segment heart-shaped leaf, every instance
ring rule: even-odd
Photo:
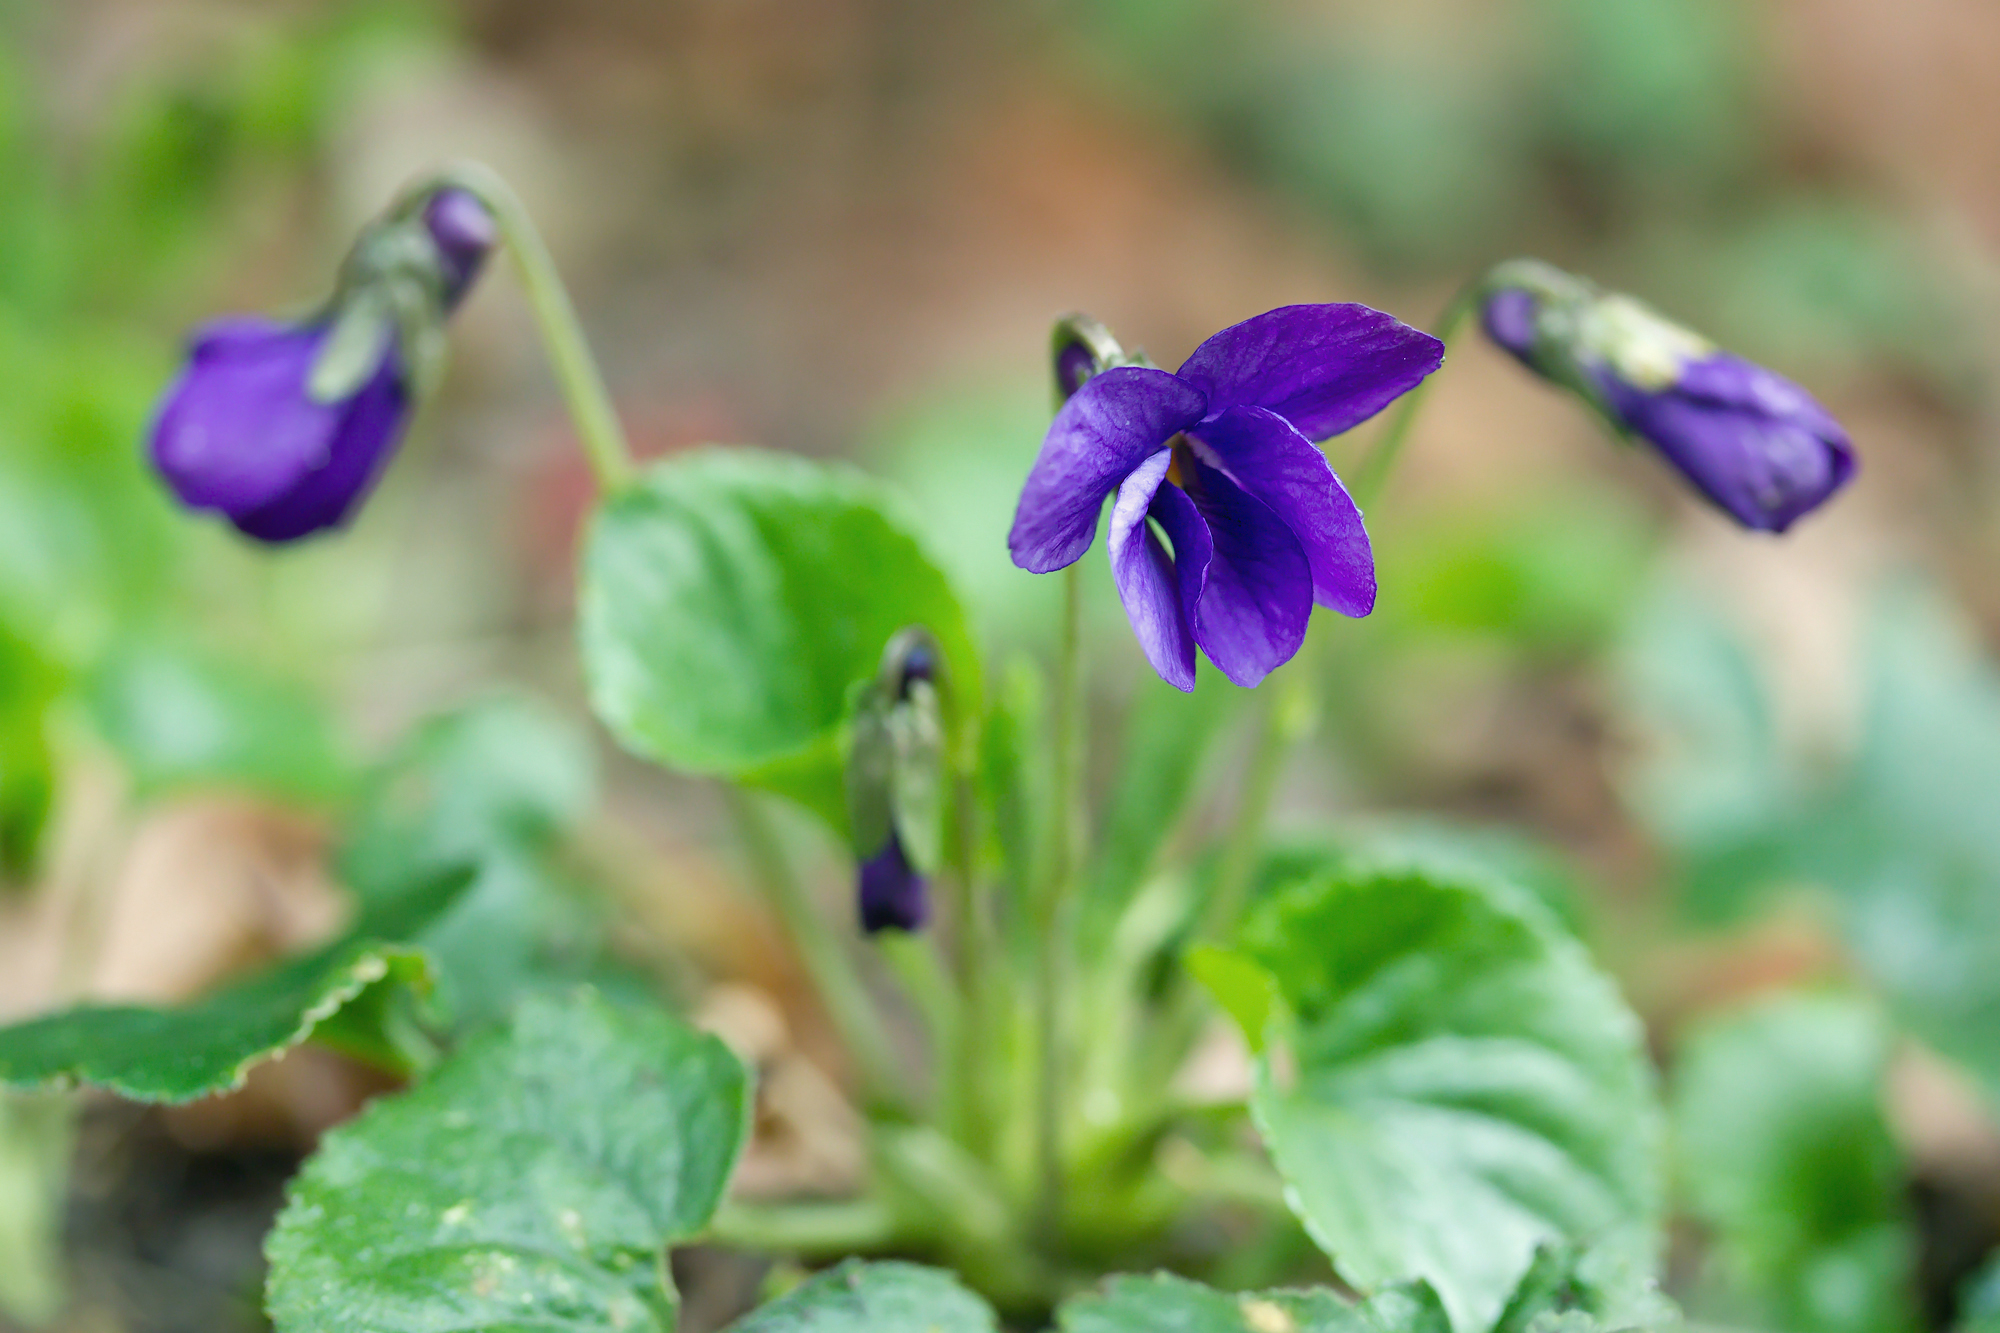
[[[889,637],[907,626],[925,625],[941,645],[958,716],[978,717],[980,668],[958,601],[945,577],[896,518],[882,489],[853,471],[750,449],[714,449],[655,465],[632,487],[608,498],[594,522],[584,558],[579,631],[592,700],[599,717],[630,750],[672,767],[750,781],[803,800],[838,829],[846,828],[838,736],[856,682],[873,677]]]
[[[523,1329],[672,1330],[678,1301],[666,1268],[665,1246],[698,1233],[716,1208],[749,1128],[748,1073],[724,1045],[657,1010],[619,1009],[590,991],[527,999],[509,1027],[470,1040],[409,1092],[377,1101],[355,1120],[329,1134],[289,1188],[287,1204],[268,1241],[267,1308],[278,1333],[433,1333]]]
[[[1269,973],[1277,994],[1259,1062],[1253,1113],[1286,1186],[1287,1200],[1346,1279],[1364,1291],[1415,1278],[1434,1286],[1458,1333],[1490,1328],[1545,1243],[1575,1241],[1605,1252],[1607,1267],[1649,1276],[1657,1255],[1661,1203],[1659,1115],[1638,1022],[1609,982],[1539,904],[1507,885],[1404,868],[1329,873],[1300,882],[1265,901],[1245,925],[1240,949]]]
[[[864,1263],[850,1259],[813,1277],[784,1296],[757,1309],[732,1326],[731,1333],[905,1333],[998,1333],[994,1311],[948,1272],[901,1262]]]

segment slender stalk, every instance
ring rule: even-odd
[[[977,865],[980,830],[975,783],[961,774],[954,783],[954,834],[951,876],[954,912],[953,964],[962,1007],[956,1041],[937,1050],[937,1063],[948,1084],[942,1102],[947,1118],[945,1123],[970,1146],[976,1136],[989,1133],[987,1063],[997,1052],[997,1036],[992,1023],[995,971],[1002,952],[980,888]]]
[[[703,1238],[716,1244],[800,1257],[808,1260],[845,1257],[857,1253],[881,1252],[895,1245],[900,1231],[894,1210],[882,1198],[864,1197],[850,1200],[769,1205],[725,1203],[711,1219]]]
[[[631,484],[635,471],[624,430],[550,252],[522,202],[507,183],[483,163],[464,162],[448,167],[436,184],[461,187],[478,197],[493,213],[533,311],[553,371],[564,396],[581,443],[603,492],[613,492]]]
[[[900,1064],[891,1046],[877,1009],[849,955],[816,908],[793,869],[757,796],[732,786],[725,789],[744,850],[767,901],[781,919],[857,1069],[866,1102],[907,1115],[913,1103]]]
[[[1435,372],[1404,396],[1389,424],[1372,450],[1354,471],[1349,489],[1357,505],[1365,511],[1379,495],[1400,456],[1405,443],[1437,377]],[[1448,347],[1475,304],[1480,284],[1475,282],[1460,291],[1441,314],[1435,335]]]
[[[1300,653],[1280,670],[1275,694],[1266,710],[1247,769],[1245,785],[1224,844],[1216,878],[1201,912],[1196,939],[1213,941],[1222,937],[1233,925],[1243,910],[1280,776],[1295,747],[1312,732],[1318,720],[1310,648],[1303,644]]]
[[[1038,1083],[1037,1134],[1040,1193],[1038,1213],[1041,1234],[1051,1242],[1058,1236],[1063,1214],[1064,1161],[1062,1127],[1067,1059],[1064,1009],[1072,960],[1069,935],[1070,899],[1084,859],[1086,828],[1084,801],[1085,716],[1082,659],[1081,580],[1079,565],[1073,564],[1064,573],[1064,609],[1057,684],[1056,747],[1053,792],[1055,827],[1053,855],[1041,898],[1038,926],[1042,935],[1037,994],[1037,1019],[1041,1071]]]

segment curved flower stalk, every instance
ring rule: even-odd
[[[1846,431],[1804,389],[1776,373],[1718,347],[1627,295],[1602,291],[1586,280],[1533,260],[1498,265],[1481,285],[1479,305],[1482,326],[1495,343],[1542,377],[1570,389],[1595,409],[1620,436],[1646,439],[1709,500],[1749,529],[1779,533],[1830,499],[1856,472],[1856,458]]]
[[[219,511],[244,534],[266,543],[284,543],[345,523],[368,493],[400,441],[416,402],[434,378],[441,355],[443,322],[474,282],[498,236],[495,218],[479,200],[464,190],[447,188],[416,197],[367,229],[351,252],[337,293],[324,309],[298,323],[243,315],[216,321],[194,335],[186,367],[164,396],[150,436],[155,468],[184,505]]]
[[[1371,612],[1375,597],[1374,561],[1361,513],[1315,443],[1366,420],[1423,380],[1442,363],[1441,342],[1378,311],[1352,304],[1284,306],[1223,330],[1203,343],[1174,374],[1122,359],[1084,378],[1086,343],[1067,364],[1058,348],[1058,384],[1078,383],[1055,417],[1024,487],[1008,542],[1015,564],[1038,574],[1067,567],[1092,546],[1103,497],[1115,489],[1107,546],[1119,592],[1139,643],[1160,677],[1184,691],[1193,689],[1197,646],[1232,682],[1252,687],[1298,651],[1315,603],[1358,618]]]

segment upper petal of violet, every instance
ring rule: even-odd
[[[1176,373],[1208,395],[1210,415],[1235,406],[1261,406],[1286,419],[1311,441],[1329,438],[1365,420],[1422,381],[1442,363],[1443,345],[1439,340],[1384,313],[1357,303],[1284,306],[1222,330],[1200,345]]]
[[[1203,415],[1207,403],[1199,392],[1174,376],[1150,367],[1124,366],[1091,377],[1058,411],[1025,483],[1008,541],[1015,564],[1036,574],[1050,572],[1073,563],[1091,546],[1104,496],[1146,458]]]
[[[1119,595],[1135,635],[1150,664],[1163,679],[1182,691],[1192,691],[1195,684],[1195,643],[1191,626],[1192,599],[1184,603],[1174,564],[1181,547],[1171,556],[1146,520],[1162,490],[1179,494],[1176,488],[1163,484],[1173,456],[1170,450],[1160,450],[1140,463],[1121,483],[1111,510],[1106,543]]]
[[[1194,433],[1231,477],[1270,508],[1288,526],[1303,549],[1311,566],[1314,601],[1348,616],[1368,616],[1376,598],[1376,577],[1371,545],[1360,512],[1321,451],[1277,414],[1262,408],[1234,407],[1201,424]]]
[[[1265,503],[1198,458],[1183,456],[1185,491],[1203,519],[1214,546],[1197,603],[1193,627],[1197,643],[1221,671],[1239,686],[1254,687],[1272,670],[1295,655],[1304,638],[1313,602],[1313,578],[1306,555],[1288,525]]]
[[[152,459],[162,476],[184,504],[234,513],[252,509],[278,498],[307,472],[327,462],[344,405],[314,403],[305,392],[305,383],[325,337],[325,327],[292,325],[261,318],[239,316],[208,326],[194,337],[187,365],[165,396],[152,432]]]

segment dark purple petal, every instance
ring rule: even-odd
[[[1056,415],[1024,486],[1009,537],[1009,549],[1018,567],[1043,574],[1072,564],[1091,546],[1104,496],[1149,455],[1202,416],[1206,406],[1200,393],[1175,377],[1157,369],[1129,366],[1109,370],[1088,380]]]
[[[1177,486],[1169,484],[1161,487],[1155,494],[1149,514],[1171,544],[1175,576],[1184,623],[1193,628],[1214,555],[1214,540],[1203,517],[1187,494]]]
[[[373,486],[401,438],[407,419],[407,392],[392,353],[364,388],[345,403],[326,464],[307,472],[292,488],[265,505],[230,515],[237,528],[248,536],[270,543],[287,542],[345,522]]]
[[[1349,616],[1366,616],[1372,611],[1376,594],[1376,577],[1371,545],[1359,511],[1320,449],[1279,416],[1263,408],[1235,407],[1200,425],[1194,435],[1215,454],[1214,460],[1239,484],[1269,507],[1294,535],[1310,562],[1314,602]]]
[[[910,866],[898,837],[892,830],[888,842],[877,852],[862,862],[859,868],[858,904],[861,928],[870,935],[888,929],[915,931],[927,922],[929,911],[926,880]]]
[[[478,275],[483,263],[499,236],[497,221],[478,198],[464,189],[446,188],[432,195],[425,205],[422,221],[437,246],[443,265],[445,309],[454,308]]]
[[[1261,406],[1286,419],[1311,440],[1321,440],[1351,429],[1418,384],[1442,363],[1442,342],[1383,313],[1355,303],[1284,306],[1220,331],[1198,347],[1176,373],[1208,396],[1210,415],[1235,406]]]
[[[1172,460],[1172,451],[1162,450],[1140,463],[1122,482],[1112,507],[1106,542],[1117,588],[1135,635],[1149,662],[1163,679],[1183,691],[1192,691],[1195,684],[1195,645],[1188,612],[1192,605],[1184,606],[1174,561],[1147,522]]]
[[[220,510],[250,536],[281,542],[341,520],[357,501],[401,433],[407,398],[393,347],[367,385],[351,399],[333,404],[314,403],[305,388],[325,335],[324,326],[298,326],[250,317],[236,317],[209,327],[196,337],[185,369],[166,394],[151,435],[155,467],[182,502],[194,508]]]
[[[1648,440],[1709,499],[1751,529],[1778,533],[1821,504],[1849,480],[1857,467],[1850,441],[1835,421],[1799,387],[1756,365],[1724,354],[1690,365],[1681,383],[1662,391],[1647,391],[1599,370],[1599,385],[1623,427]]]
[[[1193,620],[1196,642],[1223,673],[1238,685],[1251,688],[1296,653],[1304,638],[1313,602],[1313,577],[1305,553],[1287,525],[1267,505],[1206,463],[1184,454],[1181,467],[1193,473],[1184,489],[1206,525],[1214,547]]]

